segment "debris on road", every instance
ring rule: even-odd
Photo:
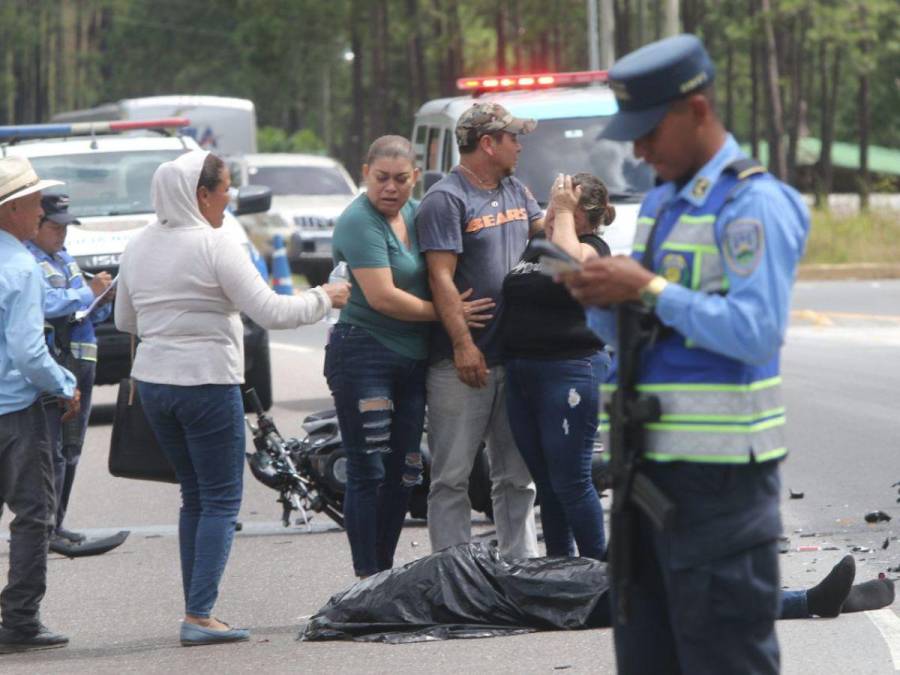
[[[867,523],[886,522],[891,521],[891,516],[883,511],[880,510],[867,513],[864,518]]]
[[[789,487],[789,493],[790,499],[803,499],[804,497],[804,492],[795,492],[791,489]]]

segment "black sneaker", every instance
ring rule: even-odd
[[[59,536],[72,542],[73,543],[83,543],[86,539],[86,535],[68,530],[60,527],[61,528],[57,528],[55,533]]]
[[[39,624],[38,631],[30,632],[0,627],[0,654],[50,649],[63,647],[68,644],[69,638],[63,635],[52,632],[44,624]]]

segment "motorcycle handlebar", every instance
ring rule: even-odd
[[[245,390],[245,393],[249,400],[257,416],[262,417],[265,413],[261,402],[254,388],[250,387]]]

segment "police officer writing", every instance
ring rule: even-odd
[[[618,669],[625,673],[772,673],[779,671],[779,649],[773,624],[778,613],[779,461],[785,457],[785,415],[780,393],[779,352],[786,328],[792,284],[809,229],[809,215],[799,195],[742,153],[717,116],[713,93],[714,66],[701,42],[692,35],[680,35],[647,45],[619,60],[608,74],[620,108],[603,133],[606,138],[634,141],[634,153],[653,166],[662,182],[643,201],[632,257],[595,258],[564,279],[574,297],[589,307],[589,322],[606,342],[616,345],[615,313],[598,307],[639,301],[657,320],[655,336],[637,355],[638,390],[655,393],[662,409],[659,421],[644,425],[640,470],[675,506],[673,522],[662,530],[653,526],[644,512],[638,512],[632,533],[634,580],[629,587],[627,617],[615,616],[615,641]],[[636,355],[618,353],[620,363]],[[609,546],[616,548],[615,526]]]
[[[81,224],[68,210],[69,200],[67,195],[51,194],[43,196],[41,203],[44,214],[35,237],[26,243],[42,270],[45,288],[44,307],[45,320],[50,329],[48,346],[55,359],[75,375],[81,395],[80,415],[63,424],[58,411],[49,408],[47,417],[53,455],[56,502],[56,529],[50,545],[53,550],[64,552],[67,546],[83,542],[86,536],[62,528],[88,421],[97,360],[97,346],[94,325],[107,319],[111,313],[114,290],[107,291],[113,281],[107,272],[99,272],[87,283],[75,259],[69,255],[64,246],[69,224]],[[101,304],[88,316],[76,322],[74,313],[88,308],[102,294]]]

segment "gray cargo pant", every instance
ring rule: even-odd
[[[46,591],[47,561],[49,535],[54,523],[54,493],[52,457],[43,405],[38,401],[25,409],[0,416],[0,499],[15,516],[10,525],[8,584],[0,594],[0,617],[4,628],[33,632],[39,624],[39,605]]]
[[[500,365],[491,367],[486,388],[471,388],[459,380],[452,361],[446,360],[430,366],[427,378],[427,436],[431,459],[431,484],[428,500],[428,524],[432,550],[437,551],[457,544],[470,542],[471,536],[471,505],[468,495],[469,477],[481,442],[486,441],[491,470],[493,512],[501,554],[512,559],[538,556],[533,508],[535,497],[535,488],[527,468],[514,442],[507,418],[505,399],[505,371]]]

